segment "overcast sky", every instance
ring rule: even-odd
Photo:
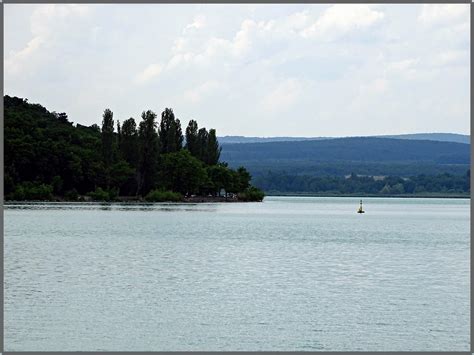
[[[24,5],[4,4],[5,30],[5,94],[27,98],[32,102],[41,104],[51,111],[66,112],[74,123],[100,124],[103,110],[110,107],[116,119],[139,118],[143,110],[150,109],[158,113],[170,106],[185,127],[190,119],[196,119],[200,126],[215,127],[219,135],[276,136],[339,136],[430,132],[470,133],[469,4],[435,5],[237,5]]]

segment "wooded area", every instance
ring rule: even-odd
[[[149,110],[142,113],[140,123],[129,117],[122,122],[114,120],[112,110],[106,109],[103,114],[101,128],[96,124],[89,127],[70,122],[66,113],[50,112],[39,104],[29,104],[26,99],[5,96],[5,197],[10,200],[45,200],[57,198],[73,200],[86,196],[95,200],[115,200],[122,196],[133,196],[151,201],[178,201],[190,195],[217,196],[222,189],[236,199],[247,201],[261,201],[264,193],[250,185],[251,176],[243,166],[233,170],[224,162],[220,162],[221,149],[217,140],[215,129],[199,128],[195,120],[190,121],[183,136],[180,121],[169,107],[163,111],[159,122],[156,114]]]

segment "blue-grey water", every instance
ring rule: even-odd
[[[263,203],[126,205],[68,204],[22,204],[5,206],[5,351],[11,351],[222,350],[359,351],[468,351],[470,328],[470,268],[469,199],[364,199],[365,215],[355,214],[359,200],[355,198],[321,198],[267,197]]]

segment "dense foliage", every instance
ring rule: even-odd
[[[353,173],[360,175],[393,176],[407,177],[421,175],[437,175],[445,173],[453,175],[463,175],[470,166],[463,164],[464,165],[451,164],[447,165],[427,164],[422,162],[416,163],[394,163],[372,162],[319,162],[291,160],[292,161],[272,161],[264,160],[259,163],[254,161],[242,162],[228,161],[230,167],[242,165],[246,167],[254,179],[261,176],[265,176],[270,171],[276,174],[282,174],[314,176],[322,177],[329,176],[334,176],[343,177]]]
[[[149,110],[142,113],[141,121],[137,123],[133,117],[122,122],[115,121],[111,110],[106,109],[103,114],[101,128],[95,124],[89,127],[78,124],[74,126],[65,113],[50,112],[38,104],[31,104],[21,98],[5,96],[5,199],[24,200],[47,200],[56,197],[73,200],[86,196],[95,200],[113,200],[119,197],[144,197],[149,201],[176,201],[191,195],[218,196],[224,188],[226,198],[230,192],[235,196],[243,195],[243,200],[261,200],[264,196],[257,193],[249,194],[251,176],[243,166],[233,170],[219,160],[221,150],[214,129],[198,128],[197,121],[191,120],[186,130],[186,145],[182,132],[180,120],[176,118],[172,109],[165,108],[159,123],[155,113]]]
[[[461,195],[470,193],[470,169],[464,175],[452,175],[447,173],[431,176],[421,175],[405,178],[392,176],[382,177],[364,176],[358,176],[354,174],[344,177],[327,176],[323,177],[270,172],[254,179],[254,184],[265,191],[269,192],[292,193],[335,194],[380,195],[398,195],[413,194],[417,195],[452,194],[456,194]]]

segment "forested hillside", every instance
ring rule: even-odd
[[[245,165],[255,178],[270,171],[275,172],[287,172],[296,175],[329,176],[342,176],[352,173],[368,175],[385,175],[412,176],[422,174],[433,175],[445,173],[456,174],[465,174],[470,165],[470,145],[450,142],[405,140],[399,139],[363,137],[324,140],[262,143],[228,144],[222,145],[222,158],[232,166]]]
[[[199,128],[196,121],[190,120],[185,132],[186,145],[180,122],[169,108],[162,112],[160,122],[153,111],[144,111],[138,123],[133,117],[122,121],[114,120],[112,111],[106,109],[102,117],[102,127],[95,124],[89,127],[70,122],[66,113],[50,112],[39,104],[31,104],[21,98],[4,96],[5,116],[5,199],[28,200],[60,198],[75,200],[84,195],[97,200],[112,200],[120,196],[143,197],[149,201],[178,200],[191,195],[216,195],[223,189],[238,196],[240,200],[262,200],[263,194],[250,185],[250,176],[245,168],[230,169],[225,163],[220,162],[220,148],[214,129]]]
[[[410,194],[469,194],[470,144],[431,140],[398,139],[385,137],[352,137],[348,138],[290,141],[282,141],[250,143],[223,144],[222,157],[232,166],[245,165],[254,177],[253,181],[256,186],[268,192],[277,193],[350,194],[374,194],[387,195]],[[450,138],[442,135],[439,139]]]
[[[470,149],[469,145],[459,143],[419,140],[408,140],[385,138],[363,137],[351,137],[334,139],[309,141],[280,142],[237,144],[225,144],[222,154],[223,159],[230,162],[256,160],[263,161],[268,159],[277,160],[291,159],[295,160],[299,159],[324,162],[333,161],[385,162],[383,163],[402,162],[410,163],[415,162],[421,162],[443,164],[470,164]]]
[[[255,185],[269,193],[300,193],[324,195],[360,195],[401,196],[407,195],[430,196],[462,196],[467,197],[470,191],[470,169],[465,174],[459,175],[454,175],[445,173],[436,175],[420,175],[402,178],[398,176],[359,176],[355,174],[351,174],[343,177],[333,176],[322,176],[298,175],[282,172],[268,172],[255,178],[253,181]]]

